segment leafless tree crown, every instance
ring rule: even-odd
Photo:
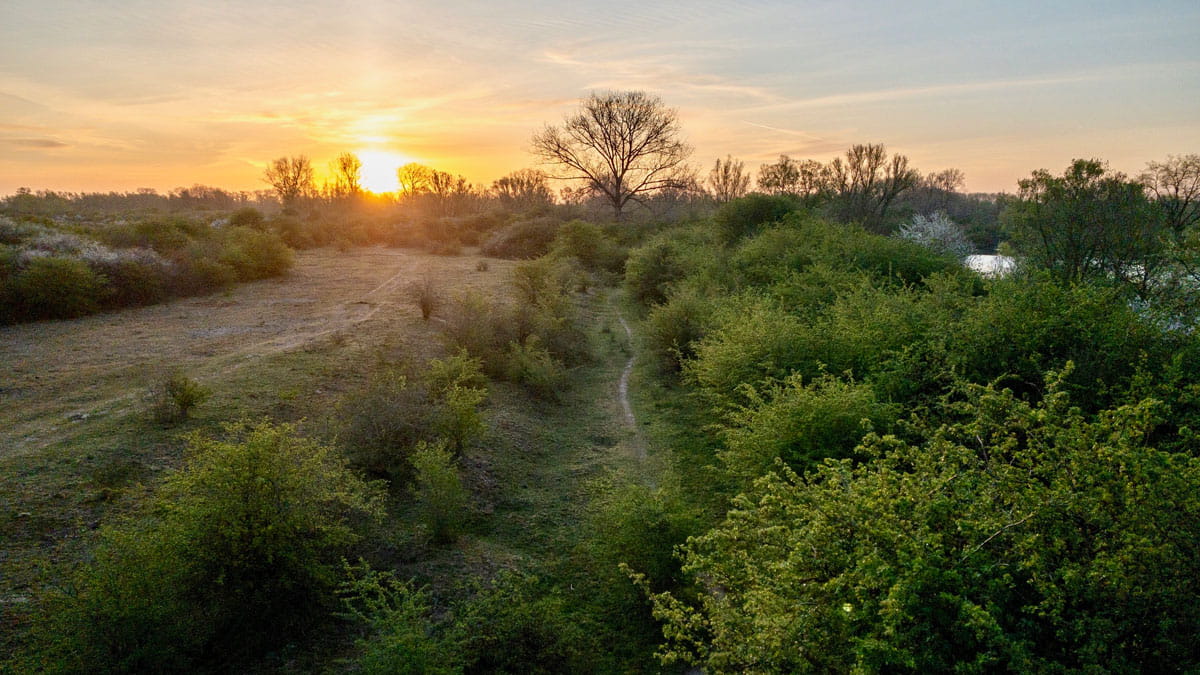
[[[533,152],[555,169],[554,178],[583,180],[595,192],[604,196],[611,204],[618,220],[627,204],[659,190],[681,187],[686,181],[686,162],[692,149],[679,138],[680,132],[676,110],[665,107],[659,98],[640,91],[621,92],[594,93],[582,101],[577,112],[567,116],[561,125],[548,125],[531,139]]]

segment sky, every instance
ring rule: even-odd
[[[1017,180],[1042,167],[1059,174],[1075,157],[1098,157],[1130,175],[1173,154],[1200,153],[1200,1],[833,2],[724,0],[575,2],[526,0],[412,2],[394,1],[1,0],[0,5],[0,196],[22,187],[74,191],[169,189],[198,183],[236,190],[266,189],[262,170],[275,157],[306,154],[320,171],[341,151],[363,155],[368,187],[385,186],[395,166],[414,160],[485,185],[514,170],[539,165],[529,150],[532,133],[562,119],[593,91],[639,89],[654,94],[677,112],[701,175],[728,154],[754,170],[782,154],[825,161],[856,143],[882,143],[924,172],[954,167],[965,171],[968,191],[1015,191]]]

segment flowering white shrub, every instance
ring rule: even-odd
[[[975,249],[959,225],[954,222],[943,212],[938,212],[930,216],[915,215],[910,223],[902,225],[898,233],[899,237],[922,245],[942,253],[949,254],[961,259],[972,253]]]

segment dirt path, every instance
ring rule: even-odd
[[[618,393],[623,412],[626,425],[634,433],[633,450],[635,458],[639,460],[646,460],[646,445],[636,421],[628,395],[630,377],[637,357],[633,352],[633,338],[631,330],[624,317],[618,314],[618,319],[625,332],[630,348],[630,355],[620,377],[618,385]]]
[[[19,454],[49,445],[70,434],[72,425],[91,416],[119,414],[134,409],[146,388],[169,369],[178,368],[203,381],[222,377],[264,356],[303,347],[369,320],[385,307],[400,315],[417,313],[406,295],[408,281],[426,273],[435,276],[475,274],[476,256],[436,258],[395,249],[373,248],[340,252],[321,250],[301,252],[291,273],[285,278],[240,285],[227,294],[187,299],[74,320],[44,322],[0,328],[0,455]]]

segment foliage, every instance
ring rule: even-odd
[[[577,260],[587,271],[620,274],[623,270],[627,252],[599,226],[591,223],[576,220],[563,224],[557,234],[551,250],[552,254]]]
[[[656,615],[665,622],[664,662],[688,661],[710,672],[947,671],[1185,670],[1200,665],[1193,628],[1200,619],[1198,562],[1193,550],[1200,513],[1200,463],[1194,458],[1160,452],[1143,444],[1160,408],[1148,400],[1106,412],[1093,422],[1084,419],[1052,382],[1051,392],[1038,407],[1022,403],[1007,391],[967,386],[964,398],[947,404],[953,424],[918,427],[925,440],[912,445],[890,436],[870,436],[859,451],[874,459],[855,468],[849,461],[829,461],[805,479],[782,467],[758,481],[753,492],[738,497],[722,525],[684,546],[685,570],[708,588],[695,608],[668,594],[653,594]]]
[[[424,373],[415,374],[393,364],[380,364],[365,389],[347,396],[342,405],[344,420],[341,437],[347,455],[353,464],[374,475],[390,477],[394,479],[407,477],[411,472],[412,453],[422,443],[441,441],[458,453],[482,435],[486,428],[478,409],[487,396],[486,381],[480,370],[480,361],[461,353],[443,360],[432,360]]]
[[[649,352],[668,372],[679,372],[685,361],[695,356],[694,344],[707,334],[713,311],[711,298],[692,283],[675,289],[665,303],[652,307],[646,317],[644,324],[645,345]]]
[[[412,494],[416,500],[419,519],[433,541],[439,543],[451,542],[462,531],[467,517],[469,495],[463,486],[452,451],[443,443],[427,443],[423,441],[417,444],[410,457],[414,472]]]
[[[417,588],[410,582],[400,582],[390,573],[372,570],[363,562],[356,566],[346,565],[346,578],[339,589],[344,606],[342,616],[368,628],[370,635],[357,643],[363,654],[354,661],[358,670],[369,675],[451,675],[461,672],[462,665],[457,654],[456,635],[437,624],[432,615],[432,603],[427,591]]]
[[[767,225],[781,221],[787,215],[795,211],[797,207],[794,201],[785,195],[768,195],[756,193],[731,201],[721,206],[713,217],[714,226],[726,242],[732,243],[761,231]]]
[[[318,619],[331,607],[337,575],[337,561],[360,536],[361,522],[381,515],[381,491],[352,474],[332,450],[297,436],[292,426],[263,424],[229,426],[230,441],[191,436],[187,466],[166,479],[146,516],[103,527],[93,560],[76,571],[70,590],[51,594],[38,635],[39,657],[49,669],[70,672],[138,672],[195,668],[201,665],[224,668],[253,652],[277,644]]]
[[[481,247],[482,253],[487,256],[511,259],[529,259],[538,257],[548,252],[554,241],[559,227],[559,222],[550,217],[537,216],[526,219],[518,220],[491,233]]]
[[[203,386],[180,371],[174,371],[152,389],[152,411],[156,419],[161,422],[177,422],[187,419],[194,407],[203,403],[211,397],[211,390]]]
[[[39,256],[31,259],[11,282],[12,290],[17,299],[22,315],[34,318],[73,318],[98,311],[107,293],[107,279],[93,272],[83,261],[73,258],[46,256]]]
[[[1010,203],[1002,215],[1002,222],[1014,245],[1035,265],[1050,270],[1055,277],[1065,282],[1075,282],[1112,275],[1125,276],[1136,265],[1149,263],[1158,250],[1164,223],[1161,213],[1154,208],[1141,184],[1128,181],[1122,173],[1111,173],[1100,160],[1076,159],[1059,178],[1044,170],[1035,171],[1031,178],[1021,179],[1019,200]]]
[[[852,457],[854,449],[868,432],[887,432],[896,419],[896,409],[879,401],[869,385],[824,375],[807,382],[797,374],[758,389],[746,385],[744,392],[748,402],[731,411],[722,432],[725,448],[717,452],[726,471],[745,484],[763,475],[780,459],[793,470],[802,473],[828,458],[838,459]]]
[[[567,382],[564,365],[547,350],[536,335],[530,335],[523,342],[512,341],[505,356],[505,374],[508,379],[521,384],[529,391],[539,398],[554,401],[558,400]]]
[[[255,229],[259,229],[263,227],[265,223],[265,219],[263,213],[255,207],[244,207],[235,211],[230,215],[229,222],[229,226],[240,227],[247,227]]]
[[[476,584],[472,597],[454,607],[454,621],[464,632],[462,647],[466,673],[548,674],[587,671],[589,667],[588,655],[584,647],[586,638],[566,613],[563,600],[552,594],[539,594],[537,578],[504,571],[488,585]]]

